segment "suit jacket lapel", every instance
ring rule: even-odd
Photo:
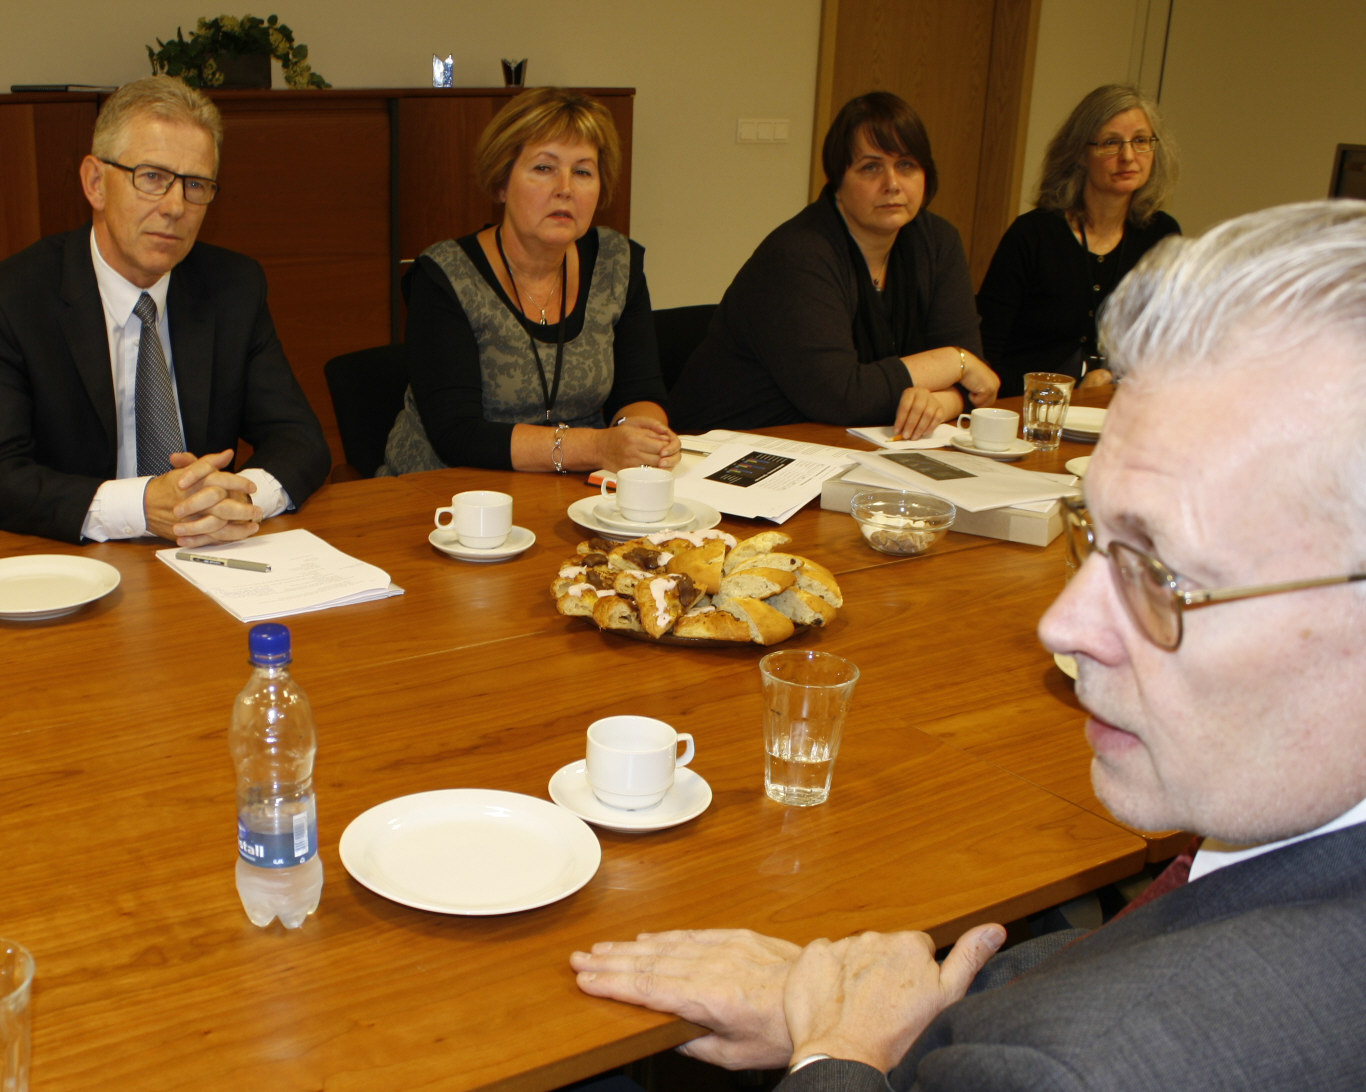
[[[89,248],[89,227],[67,233],[63,251],[60,326],[75,368],[100,419],[110,455],[109,462],[111,469],[114,464],[117,441],[116,408],[107,327]]]
[[[195,455],[207,454],[214,336],[214,315],[203,279],[199,276],[193,250],[172,272],[167,301],[173,360],[178,398],[187,447]]]

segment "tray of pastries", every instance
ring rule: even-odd
[[[828,569],[813,560],[786,550],[792,538],[782,531],[767,531],[739,541],[727,532],[715,530],[683,532],[660,532],[620,543],[596,538],[579,542],[575,556],[561,564],[550,590],[560,614],[583,618],[600,629],[636,639],[678,644],[777,644],[791,637],[798,628],[829,625],[844,602],[837,582]]]

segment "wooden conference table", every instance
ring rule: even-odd
[[[0,535],[0,556],[69,551],[111,562],[123,574],[118,590],[70,617],[45,623],[0,623],[7,700],[0,707],[0,930],[34,951],[33,1078],[34,1089],[549,1089],[670,1047],[696,1034],[684,1021],[580,995],[566,963],[569,951],[652,928],[744,926],[800,942],[862,929],[926,928],[942,944],[976,921],[1018,919],[1132,873],[1165,848],[1115,824],[1090,794],[1080,720],[1070,686],[1032,634],[1039,612],[1063,580],[1061,542],[1042,549],[952,533],[923,559],[892,559],[865,547],[850,517],[808,506],[787,524],[795,545],[837,572],[848,602],[836,624],[790,642],[850,656],[862,669],[829,803],[815,809],[786,809],[763,796],[757,647],[667,648],[607,635],[554,613],[547,586],[580,537],[565,509],[587,492],[582,477],[451,470],[401,478],[333,484],[267,531],[304,527],[388,572],[405,596],[291,618],[296,676],[311,695],[321,736],[316,775],[326,881],[319,911],[298,931],[250,926],[234,893],[233,776],[224,739],[234,696],[247,677],[245,627],[161,563],[148,542],[71,547],[27,536]],[[337,843],[349,820],[384,800],[433,788],[484,787],[546,797],[550,773],[581,755],[589,721],[622,711],[658,716],[697,737],[696,769],[715,792],[710,809],[683,826],[638,836],[599,831],[603,863],[583,890],[543,908],[493,917],[448,916],[413,909],[376,896],[342,869]],[[434,506],[470,486],[506,488],[538,542],[514,561],[476,566],[447,559],[426,542]],[[842,444],[837,430],[801,425],[786,434]],[[1067,445],[1026,465],[1053,466],[1086,448]],[[722,526],[742,536],[766,525],[727,519]]]

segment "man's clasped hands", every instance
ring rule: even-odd
[[[181,547],[195,547],[217,542],[237,541],[256,533],[264,516],[262,509],[251,501],[251,495],[256,489],[256,483],[242,475],[224,471],[233,462],[234,451],[228,449],[216,453],[197,457],[187,451],[170,455],[171,470],[149,480],[143,495],[143,506],[149,532],[163,538],[175,540]]]

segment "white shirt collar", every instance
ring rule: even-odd
[[[1366,822],[1366,799],[1351,809],[1317,829],[1279,841],[1247,847],[1232,846],[1207,838],[1195,853],[1188,880],[1193,881],[1218,869],[1301,841],[1354,825]]]
[[[116,328],[122,328],[133,315],[133,309],[142,293],[146,291],[156,305],[159,321],[165,314],[166,302],[169,286],[170,273],[165,274],[151,287],[143,289],[127,280],[108,263],[100,251],[93,226],[90,236],[90,246],[94,270],[102,302],[110,320]]]

